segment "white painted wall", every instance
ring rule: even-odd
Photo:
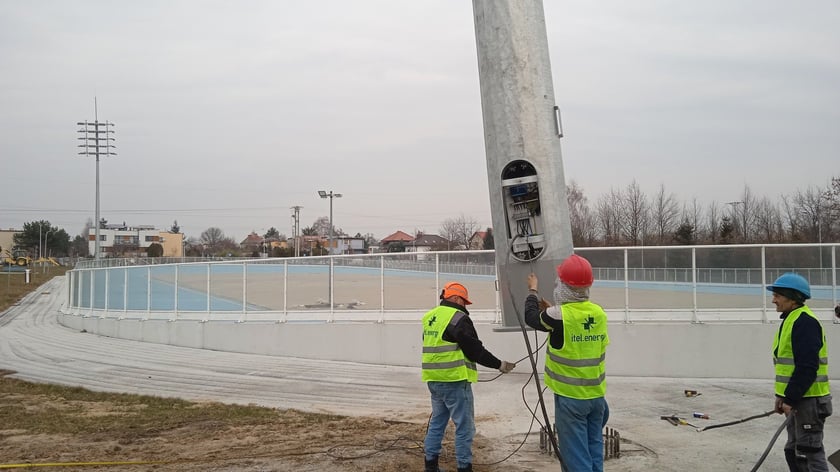
[[[305,323],[245,322],[221,321],[116,319],[59,314],[59,322],[68,327],[102,335],[155,343],[169,344],[194,348],[329,360],[342,360],[373,364],[420,366],[421,330],[419,322],[359,322]],[[773,377],[770,351],[778,323],[650,323],[628,324],[617,322],[609,325],[611,341],[607,356],[607,375],[655,377],[765,379]],[[485,346],[498,357],[515,362],[527,355],[522,331],[498,331],[498,324],[477,320],[476,327]],[[829,345],[829,366],[840,366],[840,340],[839,325],[823,321]],[[831,379],[840,379],[840,367],[830,370]],[[531,346],[536,348],[533,331],[528,330]],[[538,365],[542,367],[544,350],[540,350]],[[519,369],[529,369],[527,361],[520,363]]]

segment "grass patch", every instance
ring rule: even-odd
[[[136,439],[140,437],[153,437],[165,431],[201,424],[209,429],[223,425],[227,428],[241,426],[254,426],[280,422],[288,424],[304,424],[308,425],[328,423],[342,417],[330,415],[312,414],[254,406],[228,405],[214,402],[198,403],[178,399],[141,395],[96,392],[78,387],[67,387],[49,384],[32,383],[7,377],[0,377],[0,415],[3,419],[2,430],[24,431],[28,434],[40,434],[99,435],[113,439]]]
[[[62,266],[49,266],[45,267],[32,267],[30,274],[30,284],[25,284],[25,272],[10,272],[4,267],[0,267],[0,312],[4,311],[15,304],[25,296],[53,278],[54,277],[64,275],[71,268]]]

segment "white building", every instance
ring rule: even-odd
[[[163,232],[152,226],[130,226],[124,225],[107,225],[99,230],[100,236],[100,257],[139,257],[146,256],[148,248],[154,243],[161,244],[164,248],[164,257],[183,257],[183,251],[182,243],[184,234]],[[92,256],[95,252],[95,228],[89,228],[89,251]]]

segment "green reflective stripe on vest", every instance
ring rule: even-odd
[[[452,345],[440,346],[424,346],[422,352],[425,353],[434,353],[449,352],[453,351],[458,350],[458,344],[450,344]]]
[[[457,343],[452,343],[441,339],[447,326],[457,323],[466,314],[454,308],[446,306],[439,306],[424,315],[423,320],[422,377],[423,382],[433,381],[452,382],[466,380],[475,383],[478,379],[477,367],[474,361],[467,359]]]
[[[464,366],[468,369],[476,370],[476,364],[463,359],[449,362],[429,363],[423,363],[423,369],[449,369]]]
[[[778,395],[784,397],[786,388],[795,370],[795,360],[793,355],[792,338],[793,325],[800,316],[810,316],[819,321],[806,305],[789,313],[780,326],[773,344],[773,358],[775,374],[774,392]],[[822,345],[819,352],[819,363],[815,380],[803,396],[808,397],[818,397],[830,394],[830,388],[828,376],[828,359],[827,344],[825,338],[825,332],[820,322]]]
[[[573,367],[578,367],[597,366],[605,360],[605,354],[602,354],[600,357],[591,359],[571,359],[560,356],[554,353],[549,351],[548,356],[556,363]]]
[[[793,358],[775,358],[774,360],[774,364],[776,364],[795,365],[794,360]],[[822,364],[827,365],[828,363],[828,358],[820,357],[819,360],[819,364],[824,365]]]
[[[775,382],[780,382],[786,384],[789,382],[791,377],[787,376],[781,376],[777,375],[775,378]],[[827,382],[829,381],[828,376],[823,376],[819,375],[815,377],[815,382]]]
[[[588,399],[604,397],[606,391],[605,372],[605,351],[609,341],[606,315],[601,307],[593,303],[588,301],[563,304],[561,307],[564,333],[564,343],[561,349],[555,349],[548,344],[544,377],[546,385],[559,395],[577,399]]]
[[[560,375],[547,369],[545,370],[546,375],[559,382],[575,386],[599,386],[605,379],[605,374],[603,374],[597,378],[591,379],[584,379],[572,377],[568,377]]]

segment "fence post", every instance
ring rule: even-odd
[[[693,247],[691,250],[692,262],[692,277],[693,299],[693,323],[699,323],[697,297],[697,282],[696,253],[696,248]]]
[[[150,317],[151,308],[152,292],[152,281],[151,266],[147,266],[147,300],[146,317],[147,321]]]
[[[123,307],[124,317],[127,312],[128,291],[129,287],[129,274],[130,272],[128,267],[124,267],[124,290],[123,303]]]
[[[174,309],[175,319],[178,319],[179,311],[179,270],[180,264],[175,263],[174,284]]]
[[[384,279],[385,275],[384,266],[384,255],[379,257],[380,261],[380,314],[379,323],[384,323],[385,303],[385,290]]]
[[[629,306],[629,279],[628,256],[628,249],[625,248],[623,251],[624,259],[624,268],[625,302],[625,323],[630,323]]]
[[[242,316],[239,321],[241,322],[245,321],[247,314],[247,269],[248,265],[247,262],[243,262],[242,265]]]
[[[763,244],[761,247],[761,284],[760,291],[762,298],[762,321],[767,324],[769,321],[767,309],[767,297],[764,293],[765,288],[767,284],[766,279],[766,248]]]
[[[287,298],[288,290],[287,291],[288,283],[288,261],[284,259],[283,292],[283,309],[282,316],[280,322],[286,323],[288,314],[287,302]]]
[[[104,306],[104,310],[101,317],[107,317],[109,310],[109,303],[110,299],[109,295],[110,289],[110,279],[111,269],[107,268],[105,271],[105,283]]]
[[[207,317],[209,320],[211,309],[211,266],[209,262],[205,262],[207,278],[206,287],[206,305]]]

